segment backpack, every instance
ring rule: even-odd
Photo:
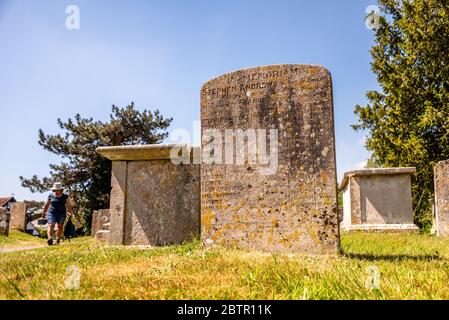
[[[69,218],[64,228],[64,238],[68,238],[69,239],[75,236],[76,234],[76,228],[71,219],[72,218]]]

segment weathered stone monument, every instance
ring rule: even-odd
[[[114,245],[163,245],[177,243],[182,243],[200,234],[199,164],[193,164],[193,155],[197,152],[198,148],[182,146],[183,153],[173,152],[179,149],[176,145],[157,144],[159,145],[148,145],[109,147],[98,148],[97,152],[112,161],[112,186],[110,204],[110,225],[108,239],[108,243]],[[195,162],[199,163],[199,159]]]
[[[92,220],[91,232],[91,236],[95,236],[98,241],[104,242],[108,242],[109,231],[110,223],[110,210],[108,209],[99,209],[101,210],[97,210],[93,211]]]
[[[381,232],[390,231],[414,231],[418,230],[417,226],[413,224],[413,217],[411,183],[411,174],[415,172],[416,168],[375,168],[371,169],[365,169],[346,172],[340,188],[343,192],[343,219],[341,223],[341,229],[345,231],[353,231],[357,230],[368,231],[377,231]]]
[[[100,209],[102,210],[97,210],[93,211],[92,218],[91,235],[94,236],[97,232],[97,231],[101,230],[103,225],[109,223],[110,221],[110,213],[109,209]]]
[[[434,167],[434,178],[435,200],[435,220],[434,218],[436,232],[437,236],[449,236],[449,160],[438,162],[438,164]]]
[[[27,205],[23,202],[14,202],[11,207],[10,212],[10,228],[18,230],[25,232],[28,229],[26,228],[27,222],[27,215],[26,217],[27,209]]]
[[[8,236],[9,234],[10,217],[10,213],[4,208],[0,207],[0,236]]]
[[[339,237],[332,85],[330,73],[324,67],[305,65],[273,65],[241,70],[223,75],[206,82],[201,90],[202,163],[201,168],[201,213],[202,239],[207,244],[227,245],[250,249],[285,252],[316,253],[336,253],[339,246]]]

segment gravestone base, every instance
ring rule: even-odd
[[[420,229],[414,224],[360,224],[357,225],[342,226],[342,231],[349,232],[347,233],[354,232],[361,232],[359,231],[368,232],[378,233],[390,232],[394,233],[399,232],[416,232]]]
[[[95,234],[96,240],[99,242],[108,243],[109,237],[109,230],[98,230]]]

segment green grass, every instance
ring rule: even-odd
[[[25,233],[14,230],[10,230],[9,237],[4,236],[0,236],[0,251],[3,249],[7,249],[19,247],[37,246],[46,244],[45,240]]]
[[[243,299],[449,299],[449,240],[418,234],[360,234],[342,235],[342,254],[333,256],[285,255],[227,249],[203,249],[198,241],[182,245],[151,249],[144,249],[125,247],[110,247],[99,245],[90,238],[83,238],[61,246],[42,249],[0,254],[0,299]],[[71,290],[65,288],[66,270],[70,266],[76,266],[80,271],[80,288]],[[371,289],[366,286],[370,267],[377,267],[380,272],[380,289]]]

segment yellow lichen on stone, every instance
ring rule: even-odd
[[[211,224],[213,217],[214,216],[212,211],[210,210],[203,210],[201,216],[201,225],[203,232],[207,233],[209,232],[211,228]]]

